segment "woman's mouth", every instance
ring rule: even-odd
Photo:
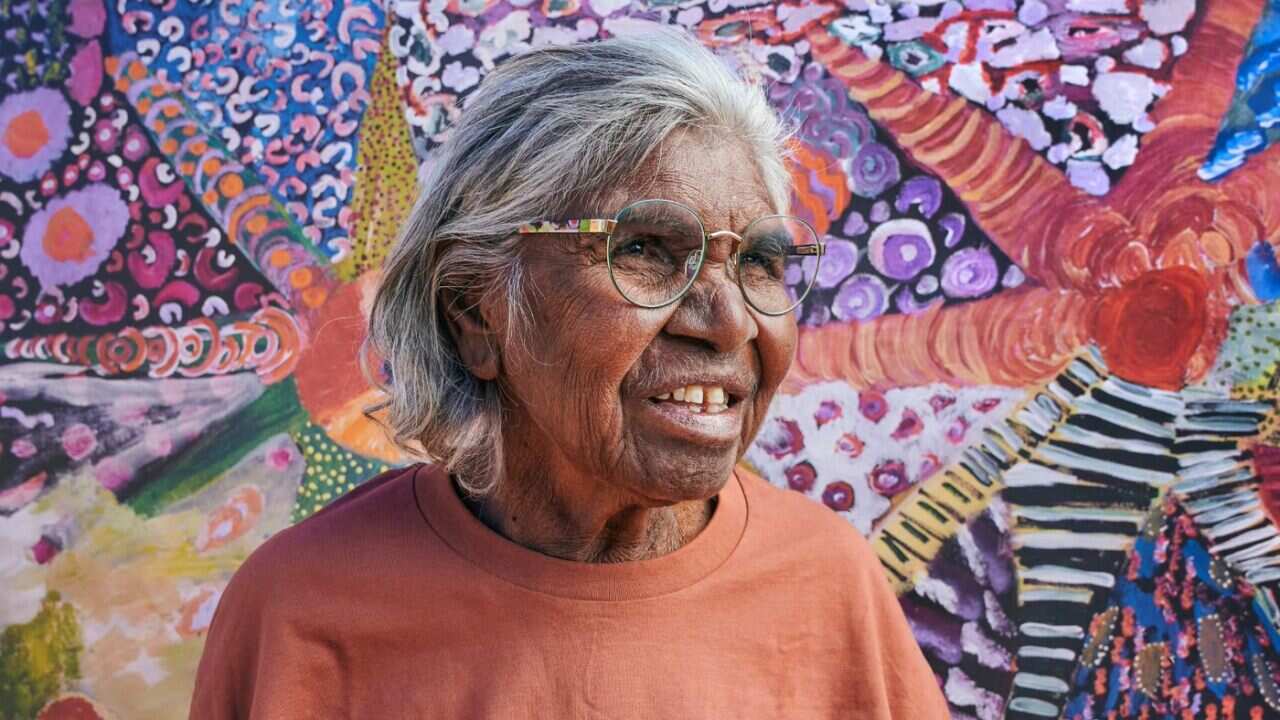
[[[688,384],[650,398],[651,402],[668,405],[675,409],[697,414],[718,414],[727,411],[734,400],[721,385]]]

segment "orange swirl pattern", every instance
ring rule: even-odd
[[[894,315],[872,323],[848,325],[831,324],[802,333],[796,358],[782,391],[793,394],[810,382],[838,377],[859,388],[886,388],[944,382],[956,385],[1022,385],[1035,378],[1052,376],[1071,359],[1077,348],[1088,340],[1088,300],[1082,293],[1029,287],[1007,292],[985,301],[952,306],[936,306],[916,316]]]
[[[296,368],[302,345],[301,329],[292,315],[278,308],[268,307],[254,313],[249,320],[233,322],[220,326],[208,318],[200,318],[180,327],[154,326],[143,328],[125,328],[117,332],[75,337],[62,333],[45,336],[13,339],[4,344],[4,356],[8,361],[37,360],[84,366],[103,376],[142,374],[152,378],[193,377],[252,371],[268,384],[284,380]]]
[[[872,60],[819,27],[808,34],[816,56],[916,162],[934,172],[959,195],[988,236],[1044,290],[1002,295],[962,308],[929,311],[918,316],[882,318],[865,326],[823,328],[806,334],[791,387],[819,378],[838,378],[869,387],[944,381],[1025,384],[1047,380],[1080,343],[1095,341],[1119,376],[1160,387],[1178,388],[1202,376],[1211,367],[1233,306],[1255,301],[1240,261],[1258,240],[1273,242],[1280,225],[1280,199],[1272,189],[1280,183],[1274,148],[1219,186],[1201,181],[1195,174],[1231,98],[1232,86],[1209,79],[1229,76],[1238,63],[1263,4],[1255,0],[1227,0],[1211,4],[1189,43],[1192,49],[1175,68],[1174,87],[1153,115],[1158,127],[1145,138],[1142,156],[1106,198],[1094,198],[1073,187],[1062,173],[1009,133],[990,114],[960,98],[930,93],[887,64]],[[877,347],[890,348],[894,363],[880,361]],[[1157,323],[1168,337],[1149,331]]]
[[[849,203],[850,196],[846,189],[846,175],[836,159],[828,153],[801,141],[792,141],[789,169],[793,184],[793,212],[810,222],[820,237],[825,235],[830,228],[831,220],[840,216]]]

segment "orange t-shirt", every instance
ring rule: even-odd
[[[465,508],[442,471],[421,465],[375,477],[319,513],[269,539],[236,571],[217,607],[198,669],[191,718],[368,718],[817,718],[930,720],[949,717],[946,703],[867,542],[847,522],[798,494],[783,491],[740,469],[726,485],[708,526],[682,549],[656,559],[612,564],[587,564],[552,558],[510,542],[481,523]]]

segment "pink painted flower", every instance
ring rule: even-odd
[[[873,422],[879,422],[888,412],[888,402],[885,396],[881,392],[870,390],[859,392],[859,410],[862,415]]]
[[[811,463],[803,461],[787,468],[784,472],[789,487],[794,490],[801,492],[807,492],[811,490],[815,483],[817,475],[815,470]]]
[[[845,433],[836,441],[836,451],[845,455],[851,458],[858,458],[862,453],[865,446],[864,442],[856,435],[852,433]]]
[[[145,156],[150,146],[145,131],[135,126],[128,126],[125,131],[123,143],[123,153],[128,160],[137,161]]]
[[[120,133],[112,121],[108,117],[100,120],[93,126],[92,133],[92,138],[98,149],[105,153],[113,152],[116,148],[118,144]]]
[[[975,402],[972,406],[974,410],[985,413],[989,412],[997,407],[1001,401],[999,398],[985,398]]]
[[[38,300],[33,314],[36,322],[42,324],[51,324],[57,321],[62,314],[63,310],[56,296],[44,295]]]
[[[824,504],[836,511],[847,511],[853,507],[855,500],[853,488],[849,483],[842,481],[835,481],[828,484],[824,490],[822,497]]]
[[[956,402],[956,397],[940,394],[934,394],[928,401],[935,414],[952,405]]]
[[[819,428],[826,424],[842,417],[843,411],[840,404],[832,400],[824,400],[819,406],[814,415],[815,422]]]
[[[295,455],[289,447],[280,447],[268,453],[267,458],[268,464],[275,469],[279,471],[286,470],[290,465]]]
[[[756,441],[763,450],[775,459],[779,459],[800,452],[804,447],[803,435],[796,421],[784,418],[773,418],[762,431]]]
[[[899,423],[890,436],[895,440],[905,440],[920,434],[923,430],[924,424],[921,418],[914,410],[907,408],[903,413]]]
[[[964,440],[970,425],[966,417],[962,415],[954,420],[947,430],[946,434],[948,441],[954,444],[961,444]]]
[[[133,471],[121,462],[115,458],[106,458],[94,467],[95,476],[98,482],[105,488],[112,491],[118,490],[130,482],[133,476]]]
[[[910,485],[905,466],[903,462],[896,460],[882,462],[875,466],[868,477],[869,483],[872,489],[883,496],[890,497],[907,489]]]
[[[936,473],[941,467],[941,463],[937,455],[933,453],[926,453],[920,465],[917,475],[917,482],[921,482]]]
[[[68,456],[74,461],[79,461],[90,455],[97,446],[96,433],[84,423],[75,423],[64,430],[61,439],[62,445]]]
[[[17,457],[21,459],[27,459],[34,456],[37,452],[36,447],[28,438],[25,437],[14,440],[10,447],[11,452]]]

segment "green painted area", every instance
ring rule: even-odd
[[[80,628],[73,607],[61,601],[58,592],[50,592],[44,597],[40,611],[29,623],[6,627],[0,635],[0,719],[13,720],[34,718],[42,707],[57,696],[71,681],[80,678],[79,655],[83,647]]]
[[[390,468],[388,464],[353,453],[332,441],[321,427],[308,422],[291,435],[307,463],[305,472],[292,513],[292,521],[296,523],[308,517],[343,494],[370,478]]]
[[[200,490],[212,482],[273,435],[286,432],[292,433],[306,424],[306,413],[299,403],[295,382],[291,378],[270,386],[256,400],[225,420],[210,427],[189,447],[176,458],[158,462],[163,466],[148,466],[139,472],[139,476],[153,478],[135,492],[120,499],[142,517],[152,517],[171,504]]]
[[[1221,348],[1213,374],[1238,394],[1254,396],[1267,391],[1275,379],[1277,360],[1280,355],[1280,304],[1272,303],[1267,305],[1243,306],[1235,309],[1231,315],[1228,335]]]

